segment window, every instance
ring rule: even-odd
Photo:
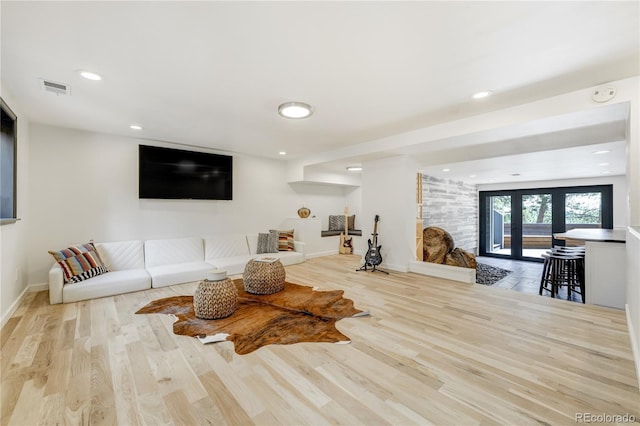
[[[17,202],[16,192],[17,140],[17,123],[16,116],[0,97],[0,111],[1,115],[0,132],[0,223],[13,223],[17,218],[16,212]]]

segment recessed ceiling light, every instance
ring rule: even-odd
[[[87,71],[82,70],[78,71],[80,75],[86,79],[97,81],[102,80],[102,77],[99,75],[95,73],[88,71]]]
[[[143,128],[144,127],[137,125],[133,125],[133,124],[129,126],[131,128],[129,129],[136,130],[142,130]]]
[[[279,152],[278,154],[283,156],[288,154],[287,153],[286,151],[279,151]]]
[[[608,171],[603,171],[602,174],[609,174],[612,172],[610,171],[606,170]]]
[[[474,178],[478,175],[472,174],[468,176],[471,178]]]
[[[602,162],[604,163],[599,163],[599,166],[607,166],[610,164],[606,162]]]
[[[443,167],[442,172],[448,172],[451,170],[448,168],[444,168]]]
[[[488,97],[492,95],[493,93],[492,91],[486,90],[485,91],[481,91],[474,94],[472,96],[473,99],[480,99]]]
[[[278,108],[278,113],[282,116],[286,118],[299,119],[308,117],[312,115],[312,111],[311,106],[305,103],[299,102],[288,102],[281,104]]]
[[[595,151],[591,153],[593,154],[603,154],[611,152],[611,150],[598,150],[600,151]]]
[[[346,170],[351,171],[361,171],[363,169],[362,166],[350,166],[346,168]]]

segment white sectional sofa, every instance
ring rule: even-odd
[[[49,295],[51,304],[67,303],[137,291],[202,280],[206,277],[207,271],[214,269],[225,269],[229,275],[242,274],[247,261],[259,257],[278,257],[285,266],[305,261],[304,243],[294,241],[295,251],[282,251],[275,253],[256,254],[258,234],[229,234],[202,238],[198,237],[100,243],[95,243],[96,249],[110,272],[84,280],[78,283],[64,283],[62,268],[55,262],[49,272]]]
[[[168,239],[148,240],[144,242],[145,256],[145,268],[151,277],[152,287],[156,288],[200,280],[206,277],[206,272],[215,268],[204,260],[204,244],[202,238],[182,238],[180,239]]]

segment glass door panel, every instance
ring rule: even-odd
[[[572,229],[581,228],[602,228],[602,194],[599,192],[583,192],[579,193],[567,193],[565,197],[565,225],[567,231]]]
[[[543,253],[552,247],[552,241],[553,237],[552,228],[552,194],[548,193],[543,193],[539,194],[530,194],[522,195],[522,216],[521,237],[522,257],[541,258]]]
[[[489,226],[487,250],[490,253],[511,256],[511,195],[504,195],[502,196],[491,196],[488,200],[488,212]]]

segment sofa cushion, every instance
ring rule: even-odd
[[[56,261],[62,268],[65,282],[72,283],[77,283],[87,279],[93,277],[106,273],[108,271],[94,245],[92,241],[86,244],[76,245],[57,251],[49,251],[48,253],[52,255]]]
[[[143,290],[151,288],[151,276],[143,269],[135,269],[137,270],[114,271],[86,280],[76,284],[68,284],[63,286],[62,293],[62,302],[67,303],[96,298],[104,297],[131,292]]]
[[[248,261],[256,257],[252,255],[245,255],[241,256],[235,256],[215,259],[211,259],[207,262],[213,266],[218,269],[222,269],[226,270],[228,275],[242,274]]]
[[[256,251],[257,254],[268,253],[277,253],[278,251],[279,232],[271,231],[267,233],[259,233]]]
[[[344,230],[340,231],[321,231],[321,237],[337,236],[343,234]],[[348,230],[348,235],[353,236],[362,236],[362,231],[360,230]]]
[[[237,256],[245,255],[249,255],[249,249],[246,237],[244,234],[224,234],[213,237],[205,238],[204,242],[205,248],[205,260],[209,261],[213,259]]]
[[[153,288],[198,281],[205,279],[208,271],[216,268],[206,262],[201,262],[190,262],[178,264],[170,264],[147,267],[147,271],[151,277],[151,284]]]
[[[204,262],[204,248],[202,238],[185,238],[167,239],[149,240],[145,241],[144,246],[145,266],[146,268],[165,265],[178,264],[197,262]]]
[[[273,255],[273,257],[278,257],[281,262],[284,266],[296,264],[304,262],[304,257],[303,253],[292,251],[285,251],[287,252],[282,251],[277,254]]]
[[[144,258],[143,242],[139,240],[134,241],[113,242],[101,243],[94,243],[97,250],[106,267],[111,271],[116,271],[136,269],[145,269]]]

